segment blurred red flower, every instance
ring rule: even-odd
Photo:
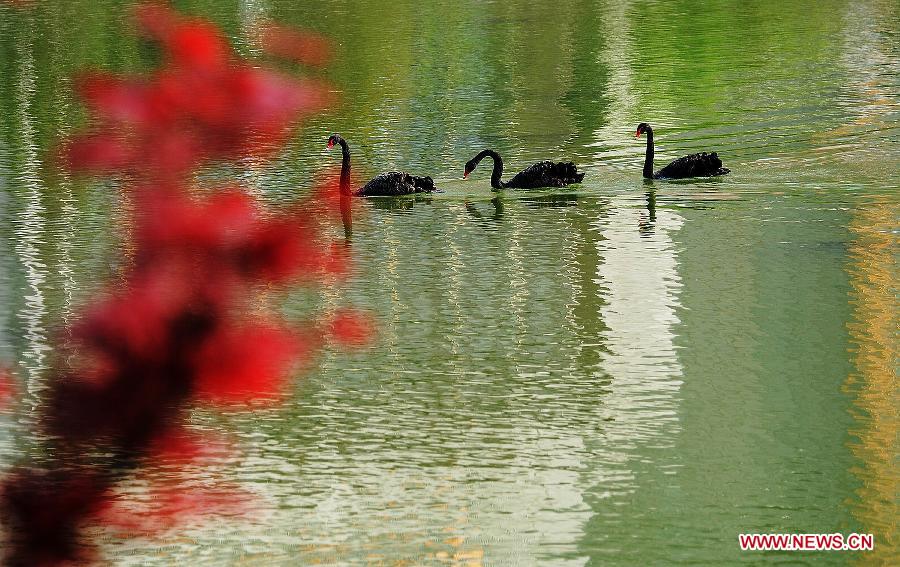
[[[272,324],[256,322],[247,327],[222,329],[207,341],[196,354],[195,361],[196,368],[195,393],[199,400],[217,403],[250,402],[262,399],[273,399],[281,395],[290,367],[298,361],[303,347],[291,333]]]
[[[259,35],[259,41],[263,49],[273,55],[309,65],[321,65],[327,62],[330,56],[330,50],[329,43],[322,37],[306,32],[302,32],[271,22],[261,26]]]
[[[0,367],[0,410],[10,405],[14,399],[17,391],[16,386],[10,373],[7,369]]]
[[[367,345],[371,339],[374,333],[374,323],[368,315],[360,312],[348,309],[341,309],[334,313],[328,321],[328,325],[329,335],[340,344],[347,346],[358,347]]]

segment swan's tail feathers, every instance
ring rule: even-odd
[[[555,163],[555,168],[557,176],[562,179],[565,184],[572,183],[580,183],[584,176],[584,173],[579,173],[576,165],[572,162],[561,162],[556,164]]]
[[[699,152],[701,153],[692,154],[675,160],[656,173],[654,177],[664,179],[673,179],[722,175],[728,172],[727,168],[724,168],[721,160],[716,153]]]
[[[723,167],[722,160],[718,157],[717,152],[708,153],[704,152],[697,154],[698,159],[694,160],[693,167],[696,171],[695,175],[707,175],[712,176],[721,175],[728,173],[728,169]]]
[[[723,167],[721,159],[718,157],[717,152],[713,152],[708,154],[709,158],[709,163],[711,171],[709,175],[714,176],[724,175],[730,172],[730,169]]]
[[[429,175],[424,177],[414,177],[414,184],[417,192],[432,192],[437,191],[433,180]]]

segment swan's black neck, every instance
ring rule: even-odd
[[[653,171],[654,151],[653,131],[651,127],[647,126],[645,130],[647,137],[647,142],[645,160],[643,171],[643,177],[649,179],[654,179]]]
[[[494,163],[491,178],[491,186],[497,189],[501,189],[505,187],[505,185],[501,180],[503,169],[503,161],[499,154],[492,150],[482,150],[473,160],[475,167],[483,159],[488,156],[492,158]]]
[[[350,152],[347,142],[342,138],[338,137],[336,141],[341,146],[342,152],[342,164],[340,178],[340,193],[343,195],[350,195],[351,191],[350,184]]]

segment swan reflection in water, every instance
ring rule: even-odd
[[[349,243],[352,237],[352,197],[347,194],[341,193],[339,203],[342,222],[345,236],[345,240]]]
[[[656,194],[654,189],[648,189],[646,193],[646,214],[642,211],[639,217],[638,224],[638,231],[643,236],[650,236],[655,232],[656,220]]]
[[[551,208],[570,207],[578,205],[578,198],[577,194],[562,193],[558,194],[553,194],[534,196],[523,197],[518,199],[530,208]]]
[[[340,146],[342,151],[342,161],[339,190],[340,194],[340,212],[346,240],[349,244],[352,236],[352,197],[365,197],[382,196],[389,197],[426,194],[437,191],[432,178],[427,176],[421,177],[402,172],[393,171],[384,173],[378,175],[361,188],[354,191],[351,186],[350,167],[351,156],[348,143],[338,134],[333,134],[328,139],[327,148],[331,149],[336,145]],[[407,210],[412,208],[413,201],[385,199],[378,202],[372,202],[375,208],[390,210]]]
[[[426,204],[430,204],[434,201],[431,197],[423,194],[417,194],[408,196],[386,197],[373,198],[365,200],[365,206],[372,208],[377,210],[403,214],[410,212],[417,203]],[[352,236],[352,204],[354,196],[342,193],[340,199],[340,206],[341,218],[344,230],[345,240],[349,242]]]
[[[573,207],[578,205],[578,196],[574,194],[565,193],[567,194],[555,194],[521,197],[515,200],[523,203],[527,207],[533,209],[537,209],[567,207]],[[504,215],[504,201],[501,195],[497,195],[489,201],[493,207],[493,211],[489,213],[482,212],[485,207],[481,207],[476,203],[465,201],[464,205],[468,214],[475,219],[483,223],[500,221]]]
[[[464,204],[466,210],[468,214],[477,220],[482,221],[490,221],[495,222],[501,220],[504,214],[504,206],[503,201],[500,196],[496,196],[489,201],[493,206],[493,212],[487,215],[483,214],[476,205],[467,200]]]
[[[396,213],[407,213],[413,209],[416,204],[432,204],[434,199],[429,196],[421,194],[399,197],[387,197],[367,199],[365,205],[374,209]]]

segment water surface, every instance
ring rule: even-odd
[[[314,176],[340,159],[324,149],[328,133],[339,132],[350,141],[359,177],[397,168],[433,176],[445,192],[426,199],[359,203],[351,243],[357,266],[349,284],[328,289],[318,299],[300,291],[284,300],[285,313],[300,316],[315,305],[348,304],[373,311],[380,325],[377,345],[362,354],[328,353],[282,408],[251,414],[196,413],[195,427],[235,433],[243,454],[191,473],[190,482],[209,485],[238,481],[263,497],[261,514],[167,532],[149,541],[99,534],[107,558],[122,564],[369,564],[548,565],[771,562],[887,564],[898,557],[898,247],[900,164],[900,10],[891,0],[780,3],[611,1],[395,2],[196,1],[174,3],[219,23],[244,56],[260,56],[248,38],[257,23],[269,18],[332,36],[337,57],[322,74],[339,94],[339,104],[300,127],[284,155],[269,165],[248,164],[242,180],[275,205],[308,192]],[[70,75],[85,66],[132,72],[153,65],[153,54],[127,33],[125,3],[103,0],[0,7],[0,359],[14,366],[27,394],[17,413],[0,415],[0,465],[7,467],[31,450],[33,410],[52,357],[54,334],[120,264],[117,249],[128,210],[110,183],[70,179],[54,169],[50,156],[55,141],[83,124],[84,112],[72,95]],[[511,173],[539,159],[572,159],[587,171],[585,183],[562,190],[490,193],[486,166],[462,182],[463,163],[486,146],[501,152]],[[875,553],[740,553],[738,532],[854,533],[875,533]],[[641,120],[656,128],[657,164],[697,150],[717,151],[733,173],[722,179],[648,183],[640,178],[644,146],[632,134]]]

